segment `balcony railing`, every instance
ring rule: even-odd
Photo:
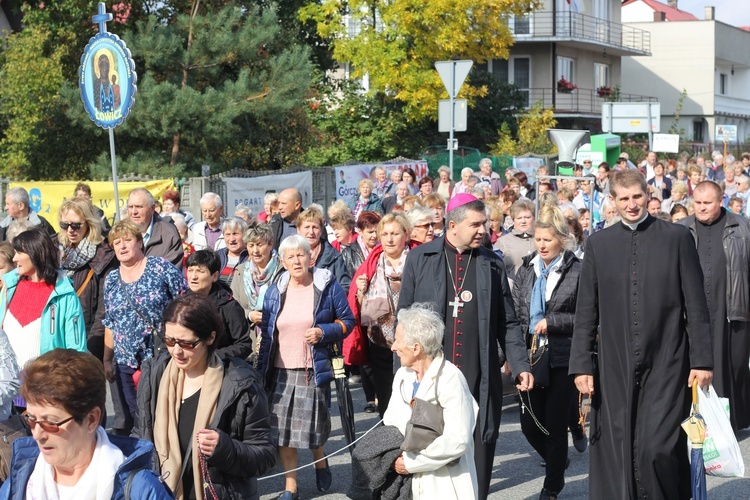
[[[554,108],[555,113],[600,115],[602,103],[608,102],[608,97],[600,97],[596,90],[578,88],[569,93],[557,92],[556,88],[533,88],[520,90],[527,95],[527,106],[531,106],[541,101],[544,108]],[[658,102],[657,97],[620,93],[617,102]]]
[[[515,38],[516,42],[525,40],[546,39],[581,41],[605,44],[645,54],[650,54],[650,32],[633,27],[583,14],[572,12],[537,12],[527,17],[516,17],[511,21],[510,26]]]

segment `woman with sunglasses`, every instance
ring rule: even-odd
[[[168,304],[187,290],[187,283],[181,271],[170,262],[160,257],[145,256],[143,237],[139,227],[129,220],[123,220],[114,225],[107,237],[121,266],[106,276],[104,288],[104,299],[105,307],[103,323],[105,330],[104,370],[111,385],[113,403],[115,407],[115,419],[113,426],[114,432],[129,435],[136,415],[136,379],[139,375],[141,362],[152,357],[156,351],[164,349],[159,336],[162,326],[162,314]]]
[[[23,417],[31,431],[31,436],[15,440],[10,473],[0,492],[1,499],[51,499],[69,498],[102,500],[127,498],[157,500],[173,498],[152,469],[153,445],[149,442],[133,438],[108,435],[100,425],[106,402],[106,382],[101,362],[92,355],[68,349],[55,349],[29,362],[25,367],[21,392],[28,405]]]
[[[168,351],[145,362],[138,390],[138,418],[132,434],[154,442],[161,474],[178,499],[229,498],[258,499],[257,478],[275,465],[275,449],[271,436],[266,394],[256,372],[240,358],[220,359],[215,352],[216,339],[223,334],[222,322],[212,301],[206,296],[191,294],[176,299],[168,305],[163,314],[164,332],[162,337]]]
[[[412,228],[410,239],[420,244],[432,241],[434,239],[435,217],[434,212],[429,208],[416,205],[407,212],[406,216]]]
[[[59,247],[45,230],[33,226],[15,237],[12,244],[16,252],[13,261],[17,268],[2,276],[3,289],[0,295],[0,326],[6,333],[15,354],[19,367],[23,367],[27,362],[57,347],[70,348],[80,351],[86,351],[86,335],[81,304],[69,279],[59,270]],[[23,407],[26,403],[17,399],[16,404]]]
[[[73,282],[73,287],[79,297],[83,311],[83,319],[87,334],[87,349],[99,359],[103,361],[104,343],[104,328],[102,321],[104,314],[104,303],[103,299],[104,279],[111,270],[119,266],[114,252],[104,238],[102,220],[95,214],[89,198],[75,198],[62,203],[58,213],[60,230],[57,236],[62,250],[60,268]]]

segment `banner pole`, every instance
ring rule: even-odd
[[[118,223],[121,219],[120,214],[119,200],[118,179],[116,158],[115,149],[114,131],[112,127],[108,129],[109,135],[111,161],[115,203],[115,214],[114,221]]]

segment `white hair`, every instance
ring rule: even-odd
[[[482,184],[486,185],[486,183],[479,183],[471,190],[470,194],[476,197],[480,198],[484,198],[485,194],[484,189],[479,185]]]
[[[401,309],[397,314],[398,325],[402,328],[403,336],[403,342],[407,345],[419,344],[427,357],[433,359],[439,355],[442,351],[442,345],[445,327],[442,318],[432,307],[429,303],[415,303],[408,308]]]
[[[222,233],[229,231],[239,231],[242,235],[246,231],[248,226],[246,222],[242,219],[238,217],[231,217],[224,220],[221,226]]]
[[[311,249],[309,243],[306,238],[298,234],[296,235],[289,236],[282,241],[279,247],[278,252],[279,257],[283,260],[288,251],[297,251],[301,249],[307,254],[308,258],[311,253]]]
[[[249,207],[245,205],[240,205],[235,208],[234,216],[241,218],[247,217],[248,218],[252,218],[253,216],[253,210]]]
[[[178,212],[168,214],[163,218],[171,218],[173,223],[178,230],[186,230],[187,226],[185,216]]]
[[[269,192],[264,195],[264,203],[271,203],[274,201],[278,200],[278,193],[274,192]]]
[[[223,205],[221,197],[217,194],[212,192],[206,192],[201,198],[199,204],[202,205],[208,203],[213,203],[217,209],[222,207]]]
[[[435,216],[434,212],[429,208],[425,207],[415,204],[414,207],[405,214],[411,226],[413,227],[428,223],[433,221]]]

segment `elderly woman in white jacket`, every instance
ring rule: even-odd
[[[403,452],[395,461],[394,468],[398,474],[412,474],[412,499],[458,499],[477,498],[478,490],[474,458],[473,435],[478,409],[477,405],[460,370],[452,363],[444,359],[442,352],[444,325],[439,315],[425,304],[415,304],[410,308],[399,311],[394,343],[391,349],[400,357],[401,367],[395,375],[391,400],[383,419],[384,424],[397,427],[404,435],[412,413],[410,402],[414,397],[442,406],[445,431],[421,452]],[[442,365],[437,390],[436,402],[435,382]]]

